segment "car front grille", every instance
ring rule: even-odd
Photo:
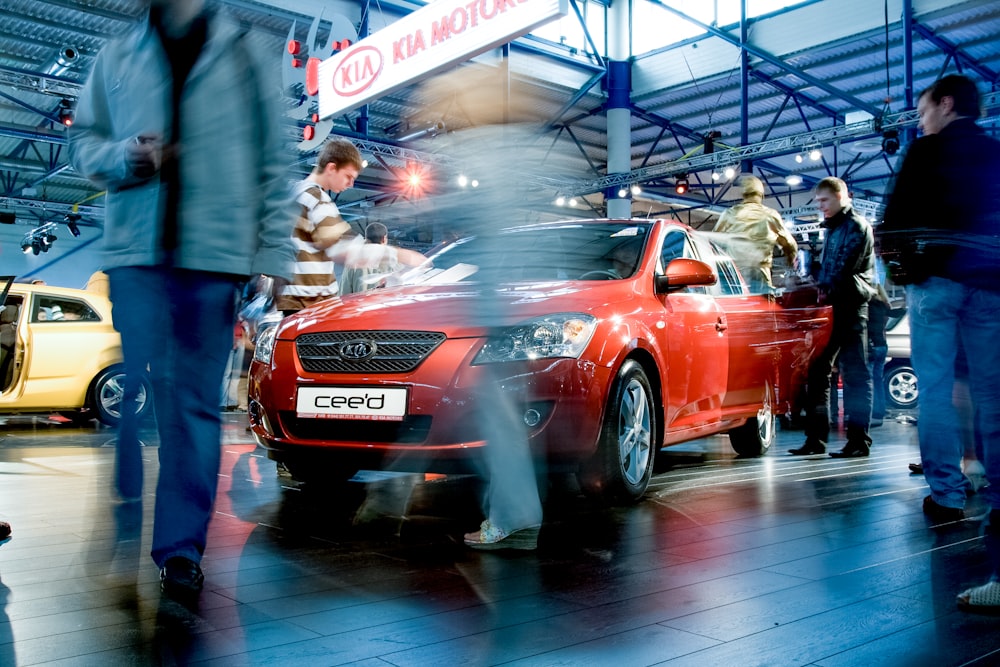
[[[305,371],[319,373],[402,373],[412,371],[446,339],[445,334],[436,332],[408,331],[340,331],[301,335],[296,340],[296,350],[299,359]]]

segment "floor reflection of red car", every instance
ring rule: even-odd
[[[584,490],[616,500],[635,500],[645,492],[660,447],[726,431],[736,452],[747,457],[763,454],[774,440],[775,415],[789,411],[811,358],[829,338],[830,309],[817,306],[814,289],[773,296],[749,293],[733,263],[712,242],[683,225],[666,221],[596,221],[534,224],[462,240],[446,247],[400,286],[334,299],[289,318],[260,335],[249,377],[249,422],[258,441],[299,480],[343,480],[359,469],[386,466],[448,472],[468,469],[477,449],[486,445],[481,415],[495,406],[478,404],[477,383],[488,374],[492,387],[515,404],[513,428],[525,428],[532,451],[548,468],[577,471]],[[488,446],[503,446],[503,439],[494,437]]]

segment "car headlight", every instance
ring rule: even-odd
[[[473,360],[473,364],[481,364],[560,357],[579,358],[591,339],[596,329],[597,319],[590,315],[578,313],[562,313],[536,318],[507,328],[490,336],[486,343]]]
[[[257,338],[255,343],[254,360],[267,364],[269,364],[271,360],[277,332],[279,326],[273,325],[258,331]]]

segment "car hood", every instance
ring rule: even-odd
[[[591,313],[599,318],[606,309],[620,310],[620,303],[635,296],[635,280],[619,280],[615,281],[562,281],[549,283],[509,284],[491,288],[473,283],[393,287],[365,293],[336,297],[284,319],[278,333],[278,339],[293,339],[300,334],[333,330],[371,330],[410,329],[442,331],[452,338],[479,336],[485,329],[514,324],[529,318],[553,313],[574,312]]]

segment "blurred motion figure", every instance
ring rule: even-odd
[[[289,161],[282,148],[280,117],[267,93],[272,90],[262,67],[255,63],[247,35],[204,0],[152,0],[148,14],[134,28],[102,50],[78,102],[68,150],[75,170],[108,190],[102,263],[109,279],[115,327],[121,332],[127,378],[117,450],[116,489],[122,501],[139,501],[142,490],[142,469],[136,420],[125,407],[135,402],[142,375],[149,369],[160,439],[152,556],[160,570],[162,591],[174,597],[195,598],[204,583],[200,566],[215,498],[220,461],[219,389],[231,347],[238,286],[250,275],[261,274],[287,280],[293,257],[290,235],[292,220],[287,202],[285,169]]]
[[[773,250],[776,245],[782,248],[785,258],[793,268],[797,267],[798,257],[797,243],[785,227],[780,215],[776,210],[763,205],[764,183],[754,175],[745,175],[741,181],[743,202],[728,209],[721,215],[714,228],[714,232],[730,234],[747,239],[749,247],[743,248],[738,244],[727,244],[729,250],[754,292],[764,291],[774,287],[772,278]]]
[[[912,363],[920,381],[918,434],[924,475],[932,493],[924,499],[923,510],[937,523],[963,520],[966,482],[961,469],[963,450],[959,413],[953,399],[957,351],[963,347],[968,359],[968,383],[977,442],[981,449],[989,485],[980,491],[991,507],[985,531],[993,569],[990,582],[963,592],[957,600],[962,607],[1000,609],[1000,345],[1000,161],[1000,144],[975,123],[981,113],[979,92],[974,82],[961,74],[943,77],[921,93],[918,102],[919,125],[925,135],[911,144],[898,172],[879,232],[880,249],[896,284],[906,284],[912,344]],[[933,193],[933,211],[928,210],[927,194]]]

